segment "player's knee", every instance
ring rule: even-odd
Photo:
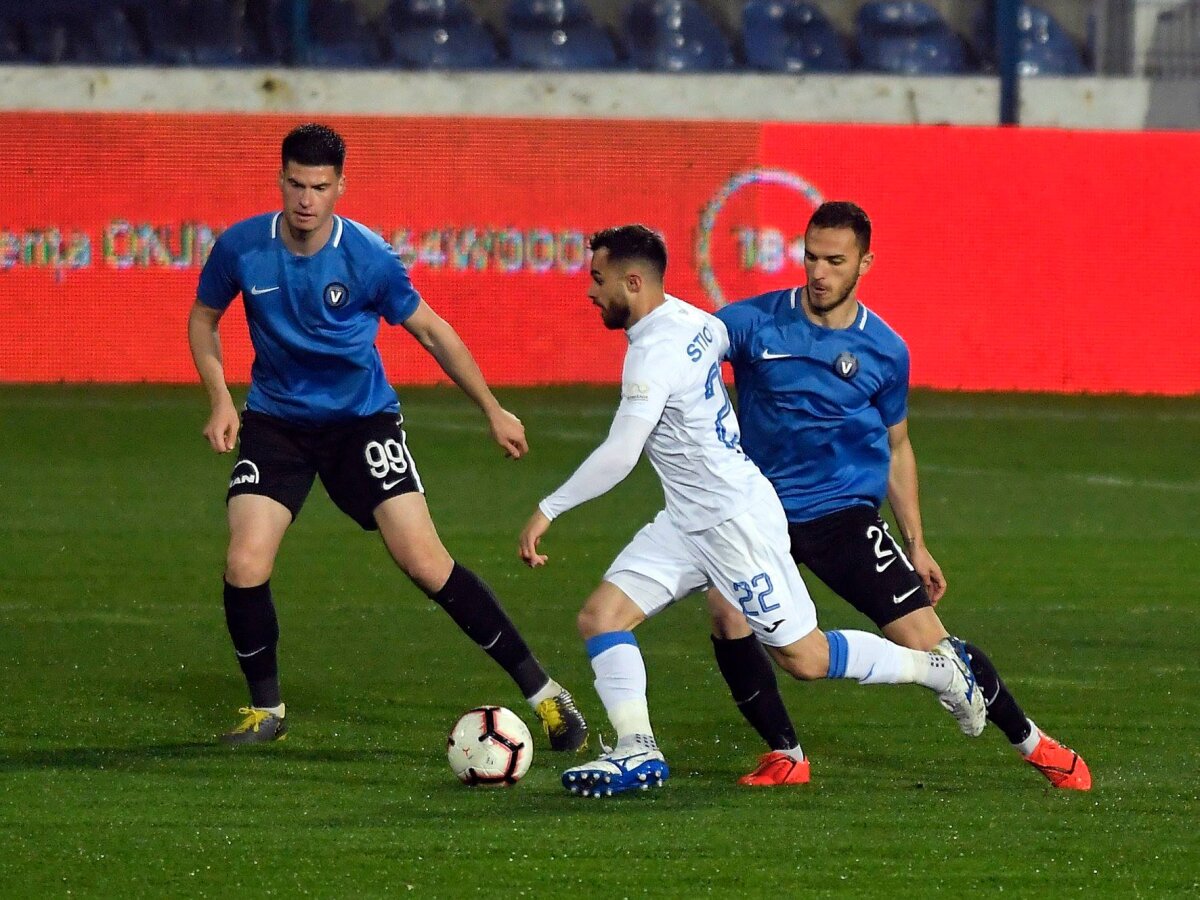
[[[722,601],[720,606],[710,604],[710,611],[712,619],[712,632],[715,637],[726,640],[743,638],[751,635],[752,631],[744,616]]]
[[[452,560],[448,567],[440,560],[425,560],[401,562],[397,559],[397,563],[409,578],[420,588],[429,594],[437,593],[446,583],[453,568]]]
[[[789,646],[774,650],[772,654],[783,669],[798,680],[819,680],[827,677],[829,670],[829,653],[827,640],[822,632],[815,630]]]
[[[586,605],[578,614],[576,620],[577,629],[581,638],[587,640],[599,634],[613,629],[606,627],[608,618],[603,611]]]
[[[827,677],[829,669],[828,659],[822,660],[811,654],[804,654],[791,660],[791,665],[788,669],[789,673],[799,680],[819,680]]]
[[[226,582],[235,587],[253,587],[264,583],[270,578],[273,568],[273,559],[268,555],[247,547],[230,547],[227,555],[225,576]]]

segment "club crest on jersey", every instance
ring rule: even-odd
[[[850,380],[857,374],[859,367],[859,363],[856,357],[852,354],[848,352],[843,352],[838,355],[833,364],[834,370],[838,376],[846,380]]]
[[[339,282],[333,282],[326,286],[323,294],[325,302],[332,308],[339,308],[345,305],[348,300],[348,290],[346,286]]]

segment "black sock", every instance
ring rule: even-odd
[[[773,750],[786,750],[799,746],[796,734],[779,692],[776,678],[767,654],[755,637],[751,635],[740,639],[712,638],[716,661],[737,706],[747,721]]]
[[[446,611],[463,632],[476,643],[510,675],[526,698],[532,696],[545,686],[549,677],[532,653],[490,589],[476,574],[456,562],[444,586],[430,597]]]
[[[227,626],[237,654],[238,662],[245,676],[250,692],[252,705],[256,707],[275,707],[281,703],[277,661],[279,630],[269,581],[255,587],[239,588],[224,582],[224,606]]]
[[[1030,734],[1030,726],[1026,715],[1009,691],[990,660],[981,649],[970,643],[965,644],[978,687],[982,690],[987,707],[987,718],[1003,732],[1011,743],[1018,744],[1025,740]]]

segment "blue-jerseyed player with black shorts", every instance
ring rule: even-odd
[[[921,651],[945,644],[967,657],[988,707],[988,717],[1028,761],[1057,788],[1088,790],[1092,779],[1082,757],[1044,733],[1023,712],[982,650],[950,636],[933,608],[947,589],[944,574],[926,547],[919,508],[916,460],[908,434],[909,353],[901,337],[856,297],[857,280],[872,267],[871,224],[865,212],[852,202],[829,202],[817,208],[805,231],[806,284],[733,303],[716,312],[731,336],[728,354],[736,380],[742,448],[772,483],[788,515],[792,557],[871,620],[892,642]],[[777,785],[807,781],[808,771],[767,659],[743,618],[718,598],[710,598],[717,662],[743,714],[771,748],[742,784]],[[886,496],[903,539],[896,541],[879,511]]]
[[[277,657],[279,629],[269,581],[280,544],[318,476],[336,505],[366,530],[378,530],[395,563],[513,678],[543,724],[554,750],[577,750],[584,744],[588,730],[569,693],[543,670],[487,585],[447,553],[430,518],[421,480],[403,429],[398,398],[387,380],[375,342],[380,320],[405,327],[487,417],[493,438],[510,457],[519,458],[528,450],[522,422],[499,405],[458,333],[423,301],[391,246],[364,226],[334,214],[335,203],[345,190],[343,139],[324,125],[306,124],[293,129],[282,141],[279,181],[284,209],[237,222],[218,238],[203,269],[188,326],[190,349],[213,409],[203,433],[217,453],[239,449],[226,498],[230,534],[223,596],[227,626],[252,699],[239,724],[221,738],[231,744],[263,743],[284,738],[288,726],[279,683]],[[255,353],[244,414],[239,418],[225,380],[217,328],[221,316],[240,292]]]

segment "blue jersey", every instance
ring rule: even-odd
[[[736,380],[742,449],[773,483],[791,522],[804,522],[857,505],[879,507],[886,495],[890,458],[887,428],[907,418],[909,359],[905,342],[881,319],[861,304],[858,318],[848,329],[830,329],[815,325],[804,315],[798,287],[769,293],[728,305],[716,313],[728,328],[730,343],[728,354]]]
[[[400,324],[414,312],[421,301],[403,264],[384,240],[360,224],[334,215],[330,240],[316,253],[308,257],[291,254],[280,237],[282,213],[268,213],[239,222],[220,234],[200,275],[197,300],[212,308],[224,311],[240,291],[255,353],[246,408],[303,425],[321,425],[382,412],[399,412],[399,401],[386,376],[375,342],[381,316],[390,324]]]

